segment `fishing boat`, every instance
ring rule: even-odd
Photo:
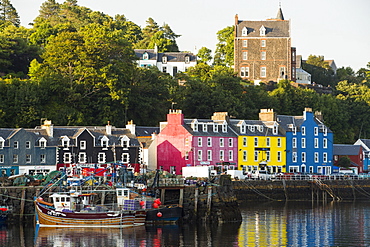
[[[92,200],[96,193],[82,193],[74,191],[71,191],[67,193],[54,193],[48,197],[53,200],[50,202],[46,201],[41,197],[37,197],[34,202],[35,203],[36,217],[36,224],[41,227],[113,227],[122,228],[138,226],[145,224],[147,209],[141,205],[139,199],[130,199],[130,189],[126,188],[116,188],[117,203],[109,206],[105,205],[94,205]],[[151,203],[144,203],[149,205]]]

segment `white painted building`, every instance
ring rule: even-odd
[[[187,52],[166,52],[160,53],[155,49],[134,49],[135,53],[138,58],[138,65],[141,67],[145,67],[156,66],[159,70],[163,72],[168,73],[172,76],[174,76],[179,72],[185,72],[188,68],[196,65],[197,58],[194,54]]]

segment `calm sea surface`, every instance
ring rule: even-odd
[[[167,246],[212,247],[223,246],[370,246],[370,202],[338,202],[332,203],[282,202],[280,203],[251,203],[242,206],[243,222],[235,224],[205,225],[207,224],[149,226],[126,229],[65,229],[43,228],[36,231],[32,223],[22,224],[12,224],[2,225],[0,229],[0,246],[18,247],[35,246],[52,246],[85,247],[97,246],[101,247],[116,246],[126,247]]]

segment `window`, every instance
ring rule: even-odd
[[[260,36],[265,36],[266,34],[266,28],[262,25],[260,29]]]
[[[276,135],[278,134],[278,126],[274,125],[273,128],[273,134]]]
[[[233,147],[233,139],[231,138],[228,139],[229,143],[229,147]]]
[[[248,30],[247,27],[244,27],[242,30],[242,36],[246,36],[248,34]]]
[[[247,151],[243,151],[243,161],[247,161]]]
[[[185,146],[187,146],[189,145],[189,139],[187,137],[185,140],[185,144],[184,142]]]
[[[325,137],[323,140],[323,148],[327,148],[327,140]]]
[[[247,147],[247,137],[243,137],[243,147]]]
[[[281,138],[277,138],[277,146],[280,147],[281,147]]]
[[[202,126],[203,132],[207,132],[207,124],[203,124]]]
[[[80,141],[80,148],[81,150],[85,150],[86,148],[86,141]]]
[[[71,153],[64,153],[63,158],[64,163],[72,163],[72,161],[71,157],[72,157]]]
[[[175,76],[176,75],[178,71],[177,66],[174,66],[173,69],[173,76]]]
[[[191,56],[187,55],[185,57],[185,63],[190,63],[190,57]]]
[[[277,154],[277,161],[280,162],[281,162],[281,151],[278,151]]]
[[[0,163],[4,163],[4,159],[5,159],[3,154],[0,154]]]
[[[317,163],[319,162],[319,154],[320,153],[316,152],[314,154],[314,162]]]
[[[306,135],[305,128],[303,125],[301,128],[301,131],[302,135]]]
[[[39,145],[40,143],[40,148],[43,149],[45,149],[46,145],[46,140],[40,140]]]
[[[301,158],[302,162],[306,162],[306,153],[304,152],[301,153]]]
[[[212,147],[212,139],[213,138],[209,137],[207,139],[207,145],[208,147]]]
[[[318,134],[318,127],[314,127],[314,135],[317,136]]]
[[[79,161],[79,163],[86,163],[86,153],[84,152],[80,152],[78,157]]]
[[[187,150],[185,153],[185,160],[189,160],[189,152]]]
[[[191,124],[194,131],[198,132],[198,123],[196,120],[195,122]]]
[[[129,139],[127,138],[123,138],[121,141],[122,148],[124,149],[128,149],[129,145]]]
[[[41,154],[40,157],[40,163],[46,163],[46,155],[45,154]]]
[[[224,154],[224,150],[220,150],[220,151],[219,155],[220,161],[224,161],[224,157],[225,159]]]
[[[18,141],[15,141],[13,144],[14,149],[18,149]]]
[[[214,122],[213,128],[213,132],[218,132],[218,125],[215,123]]]
[[[315,148],[319,148],[319,139],[318,138],[314,138],[314,146]]]
[[[266,140],[266,146],[269,147],[270,147],[270,138],[267,137]]]
[[[207,159],[208,161],[212,161],[212,150],[207,150]]]
[[[266,151],[266,161],[270,161],[270,151]]]
[[[162,72],[167,73],[167,67],[165,66],[162,67]]]
[[[229,150],[229,161],[233,161],[233,151],[231,150]]]
[[[254,151],[254,161],[258,161],[258,151]]]
[[[227,132],[227,124],[224,123],[222,126],[222,132],[225,133]]]
[[[306,148],[306,141],[305,143],[306,139],[304,138],[302,138],[301,141],[301,146],[302,148]]]
[[[26,141],[26,144],[25,142],[26,149],[30,149],[31,147],[31,142],[30,141]]]
[[[143,55],[143,60],[148,60],[149,58],[149,56],[147,52],[146,51]]]
[[[31,155],[30,154],[26,154],[26,163],[31,163]]]
[[[309,173],[313,173],[314,172],[314,168],[315,167],[311,166],[309,168]]]
[[[167,62],[167,56],[163,56],[162,59],[162,63],[166,64]]]
[[[293,152],[292,155],[292,162],[297,162],[297,152]]]
[[[261,60],[266,60],[266,53],[267,52],[263,51],[261,53]]]
[[[254,137],[254,146],[257,147],[258,147],[258,138],[256,137]]]
[[[261,47],[266,47],[266,40],[261,40]]]
[[[285,67],[280,67],[279,71],[280,70],[279,72],[280,76],[280,78],[284,78],[285,80],[286,76],[286,71]]]
[[[241,46],[246,47],[248,46],[248,40],[243,40],[242,43],[243,45]]]
[[[292,148],[297,148],[297,145],[296,138],[292,138]]]
[[[240,127],[240,131],[243,135],[246,131],[246,127],[243,123]]]
[[[198,137],[198,147],[202,147],[202,138],[200,137]]]
[[[242,59],[244,60],[248,60],[248,53],[249,52],[245,51],[243,52],[242,53]]]
[[[295,127],[293,127],[293,135],[296,135],[297,128]]]
[[[328,158],[327,153],[323,153],[323,162],[326,163],[328,162],[327,158],[327,156]]]
[[[198,150],[198,161],[202,161],[202,150]]]
[[[219,145],[220,143],[220,147],[224,147],[224,139],[222,138],[220,138],[219,143],[220,141]]]
[[[243,77],[249,77],[249,67],[241,67],[240,72],[240,76]]]
[[[260,70],[260,77],[266,77],[266,67],[261,67]]]
[[[122,153],[122,162],[126,164],[128,164],[130,162],[129,155],[128,153]]]
[[[0,140],[0,149],[3,149],[4,147],[4,141],[2,140]]]
[[[102,153],[98,153],[98,163],[105,163],[106,161],[106,154],[101,152]]]

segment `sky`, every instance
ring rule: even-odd
[[[285,19],[291,21],[291,30],[292,46],[296,47],[297,55],[302,55],[302,59],[307,59],[309,55],[317,55],[324,56],[325,60],[334,60],[338,68],[345,67],[350,67],[356,72],[361,68],[365,68],[370,59],[370,32],[369,28],[370,20],[370,0],[231,0],[227,1],[221,0],[189,0],[185,1],[169,0],[146,0],[134,1],[112,0],[78,0],[78,5],[90,8],[95,11],[100,11],[113,17],[117,14],[123,14],[128,19],[143,28],[146,24],[146,20],[150,17],[154,19],[158,25],[168,24],[175,33],[182,36],[176,40],[181,51],[190,51],[195,53],[203,46],[215,51],[217,42],[217,32],[226,27],[234,25],[234,18],[237,13],[240,20],[263,20],[276,17],[280,5]],[[30,28],[28,24],[38,16],[40,7],[45,0],[10,0],[21,18],[21,25]],[[63,0],[56,0],[61,4]]]

